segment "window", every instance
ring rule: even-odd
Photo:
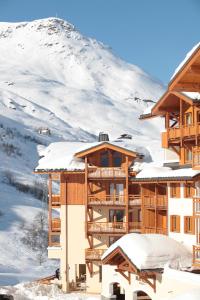
[[[117,201],[123,201],[124,199],[124,184],[120,183],[111,183],[110,186],[110,195],[116,198],[114,199]]]
[[[100,157],[100,161],[101,167],[109,167],[109,158],[108,151],[105,151],[101,153]]]
[[[116,167],[121,167],[122,161],[122,157],[121,153],[114,151],[113,154],[113,166]]]
[[[187,198],[192,198],[194,195],[195,190],[193,184],[189,183],[188,183],[184,185],[184,197]]]
[[[180,216],[176,215],[171,215],[170,218],[170,230],[171,232],[175,232],[179,233],[180,231]]]
[[[186,150],[185,148],[185,162],[191,162],[192,160],[192,150],[187,148]]]
[[[124,210],[115,210],[111,209],[110,211],[109,209],[109,222],[123,222],[124,214]]]
[[[173,198],[180,198],[180,184],[178,183],[171,183],[170,186],[170,197]]]
[[[197,111],[197,122],[200,123],[200,111]]]
[[[192,123],[192,114],[190,113],[186,113],[185,116],[185,125],[191,125]]]
[[[99,269],[99,281],[101,284],[102,280],[102,266],[100,264]]]
[[[194,229],[195,225],[194,218],[191,216],[184,216],[184,233],[187,234],[194,234],[195,232],[195,227]]]
[[[120,237],[121,236],[110,236],[109,239],[109,246],[110,246],[117,241]]]

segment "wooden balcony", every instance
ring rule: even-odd
[[[149,227],[145,227],[144,229],[144,233],[147,234],[160,234],[167,235],[167,228],[161,228]]]
[[[200,197],[193,197],[193,212],[194,216],[200,217]]]
[[[200,125],[198,122],[197,124],[185,125],[184,125],[177,127],[172,127],[167,129],[165,133],[164,131],[162,134],[162,147],[164,148],[168,148],[168,143],[169,141],[178,140],[181,138],[184,138],[195,137],[195,136],[200,134]]]
[[[61,230],[61,222],[60,218],[53,218],[51,222],[51,231],[54,232],[60,232]]]
[[[91,206],[124,206],[126,205],[125,196],[123,195],[107,195],[103,196],[93,195],[88,195],[88,205]],[[137,206],[141,205],[141,200],[140,195],[129,195],[129,205],[132,206]]]
[[[128,224],[129,228],[129,232],[141,232],[141,222],[129,222]]]
[[[87,248],[89,249],[85,249],[85,258],[86,260],[95,261],[100,261],[102,256],[106,250],[107,249],[93,249]]]
[[[129,206],[140,206],[141,204],[141,196],[139,195],[129,195]]]
[[[193,266],[198,267],[200,267],[200,245],[196,245],[198,246],[193,246]]]
[[[126,233],[126,223],[124,222],[88,222],[87,225],[87,229],[89,233],[95,233],[116,234],[122,234]]]
[[[146,208],[150,208],[155,209],[155,207],[159,209],[167,209],[168,204],[167,197],[166,195],[159,195],[155,196],[143,196],[143,203]]]
[[[60,245],[60,233],[58,232],[49,232],[49,236],[48,245],[50,247],[59,247]]]
[[[126,177],[126,173],[124,169],[119,167],[114,167],[96,168],[90,167],[88,170],[88,178],[96,179],[109,178],[124,178]]]
[[[125,206],[125,199],[124,195],[111,195],[99,196],[89,195],[88,198],[88,205],[97,206]]]
[[[53,208],[59,208],[61,204],[60,199],[60,195],[54,195],[56,194],[52,195],[51,200],[51,204]]]
[[[192,166],[193,168],[198,170],[199,169],[200,171],[200,147],[194,147],[192,151]]]

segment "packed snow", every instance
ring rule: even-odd
[[[197,43],[186,55],[182,62],[181,62],[175,70],[171,78],[171,81],[181,69],[186,63],[197,49],[200,47],[200,43]]]
[[[196,290],[191,290],[178,295],[177,296],[165,298],[164,300],[199,300],[200,298],[200,289],[194,289]]]
[[[105,258],[119,246],[132,262],[138,269],[154,269],[163,268],[168,265],[176,269],[191,267],[192,255],[182,244],[167,236],[158,234],[141,234],[131,233],[122,237],[108,248],[103,255],[102,260]]]

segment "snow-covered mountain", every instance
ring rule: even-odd
[[[38,265],[28,248],[22,244],[23,231],[20,226],[31,222],[36,213],[41,210],[41,201],[36,200],[38,191],[34,192],[34,188],[37,184],[32,171],[38,159],[37,146],[40,144],[45,146],[52,142],[64,140],[73,141],[94,141],[99,131],[107,131],[113,139],[123,133],[131,134],[137,143],[147,147],[151,153],[157,154],[154,150],[159,142],[159,125],[154,122],[142,122],[137,119],[141,112],[158,99],[165,89],[161,83],[152,78],[137,66],[129,64],[114,55],[110,48],[93,39],[85,37],[67,22],[56,18],[50,18],[31,22],[15,23],[0,23],[0,175],[0,199],[1,203],[0,212],[0,281],[6,278],[1,274],[12,270],[16,274],[27,273],[27,269],[31,266],[30,275]]]

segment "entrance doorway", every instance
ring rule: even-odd
[[[125,300],[125,293],[123,294],[121,293],[122,291],[119,283],[114,283],[113,286],[113,295],[114,295],[116,296],[116,300]]]

